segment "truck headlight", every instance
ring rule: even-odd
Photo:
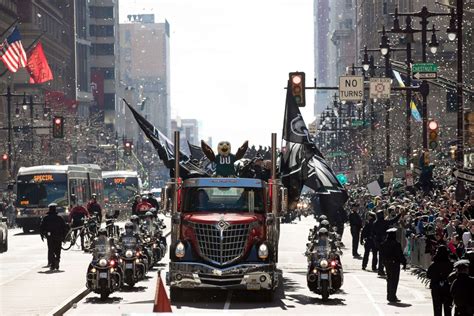
[[[323,268],[327,268],[328,266],[328,261],[326,259],[322,259],[320,262],[320,266]]]
[[[258,251],[258,256],[260,259],[264,259],[268,258],[268,255],[269,253],[267,245],[264,243],[263,243],[259,246]]]
[[[183,258],[185,255],[185,247],[183,243],[181,242],[179,242],[176,247],[175,252],[175,256],[178,258]]]

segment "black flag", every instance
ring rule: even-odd
[[[288,188],[289,194],[289,203],[297,203],[302,188],[305,184],[317,193],[334,195],[334,200],[331,209],[335,206],[342,207],[348,198],[346,192],[316,146],[311,140],[308,130],[300,111],[290,91],[290,87],[288,82],[283,130],[283,137],[281,167],[282,183]]]
[[[160,158],[168,169],[170,169],[172,176],[174,173],[174,163],[175,159],[174,154],[174,145],[162,132],[155,128],[155,126],[148,121],[139,113],[124,99],[123,100],[132,113],[138,124],[144,133],[152,143],[157,151]],[[204,177],[209,176],[209,174],[193,163],[189,157],[181,151],[179,157],[180,169],[180,177],[184,179],[191,177],[201,176]]]

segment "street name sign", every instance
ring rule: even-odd
[[[363,99],[364,91],[364,81],[363,76],[340,76],[339,79],[339,97],[341,101],[359,101]]]
[[[453,173],[456,178],[460,180],[472,183],[474,183],[474,173],[470,173],[466,171],[462,170],[455,170]]]
[[[419,63],[417,64],[413,64],[412,68],[413,78],[418,80],[429,79],[436,79],[437,77],[438,66],[436,64],[432,63]]]
[[[391,79],[389,78],[370,78],[370,98],[375,99],[390,99],[391,85]]]

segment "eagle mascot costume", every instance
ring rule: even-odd
[[[205,155],[210,161],[215,163],[216,167],[216,176],[221,177],[236,177],[236,172],[234,166],[235,162],[243,158],[248,148],[248,141],[245,142],[237,151],[235,155],[231,153],[231,144],[227,141],[223,141],[219,142],[217,150],[218,150],[218,154],[216,156],[215,154],[210,146],[203,141],[201,141],[201,146],[202,150]]]

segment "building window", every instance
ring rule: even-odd
[[[109,68],[105,67],[91,67],[91,72],[93,72],[98,71],[103,73],[104,77],[104,79],[114,79],[115,77],[114,69],[113,67]]]
[[[114,36],[114,26],[112,25],[90,25],[90,36],[101,37],[110,37]]]
[[[91,6],[89,7],[90,11],[90,17],[92,18],[96,18],[113,19],[114,17],[114,12],[113,7],[105,7]]]
[[[90,53],[93,55],[114,55],[114,44],[92,44],[91,48],[90,49]]]
[[[346,8],[352,8],[352,0],[346,0]]]

